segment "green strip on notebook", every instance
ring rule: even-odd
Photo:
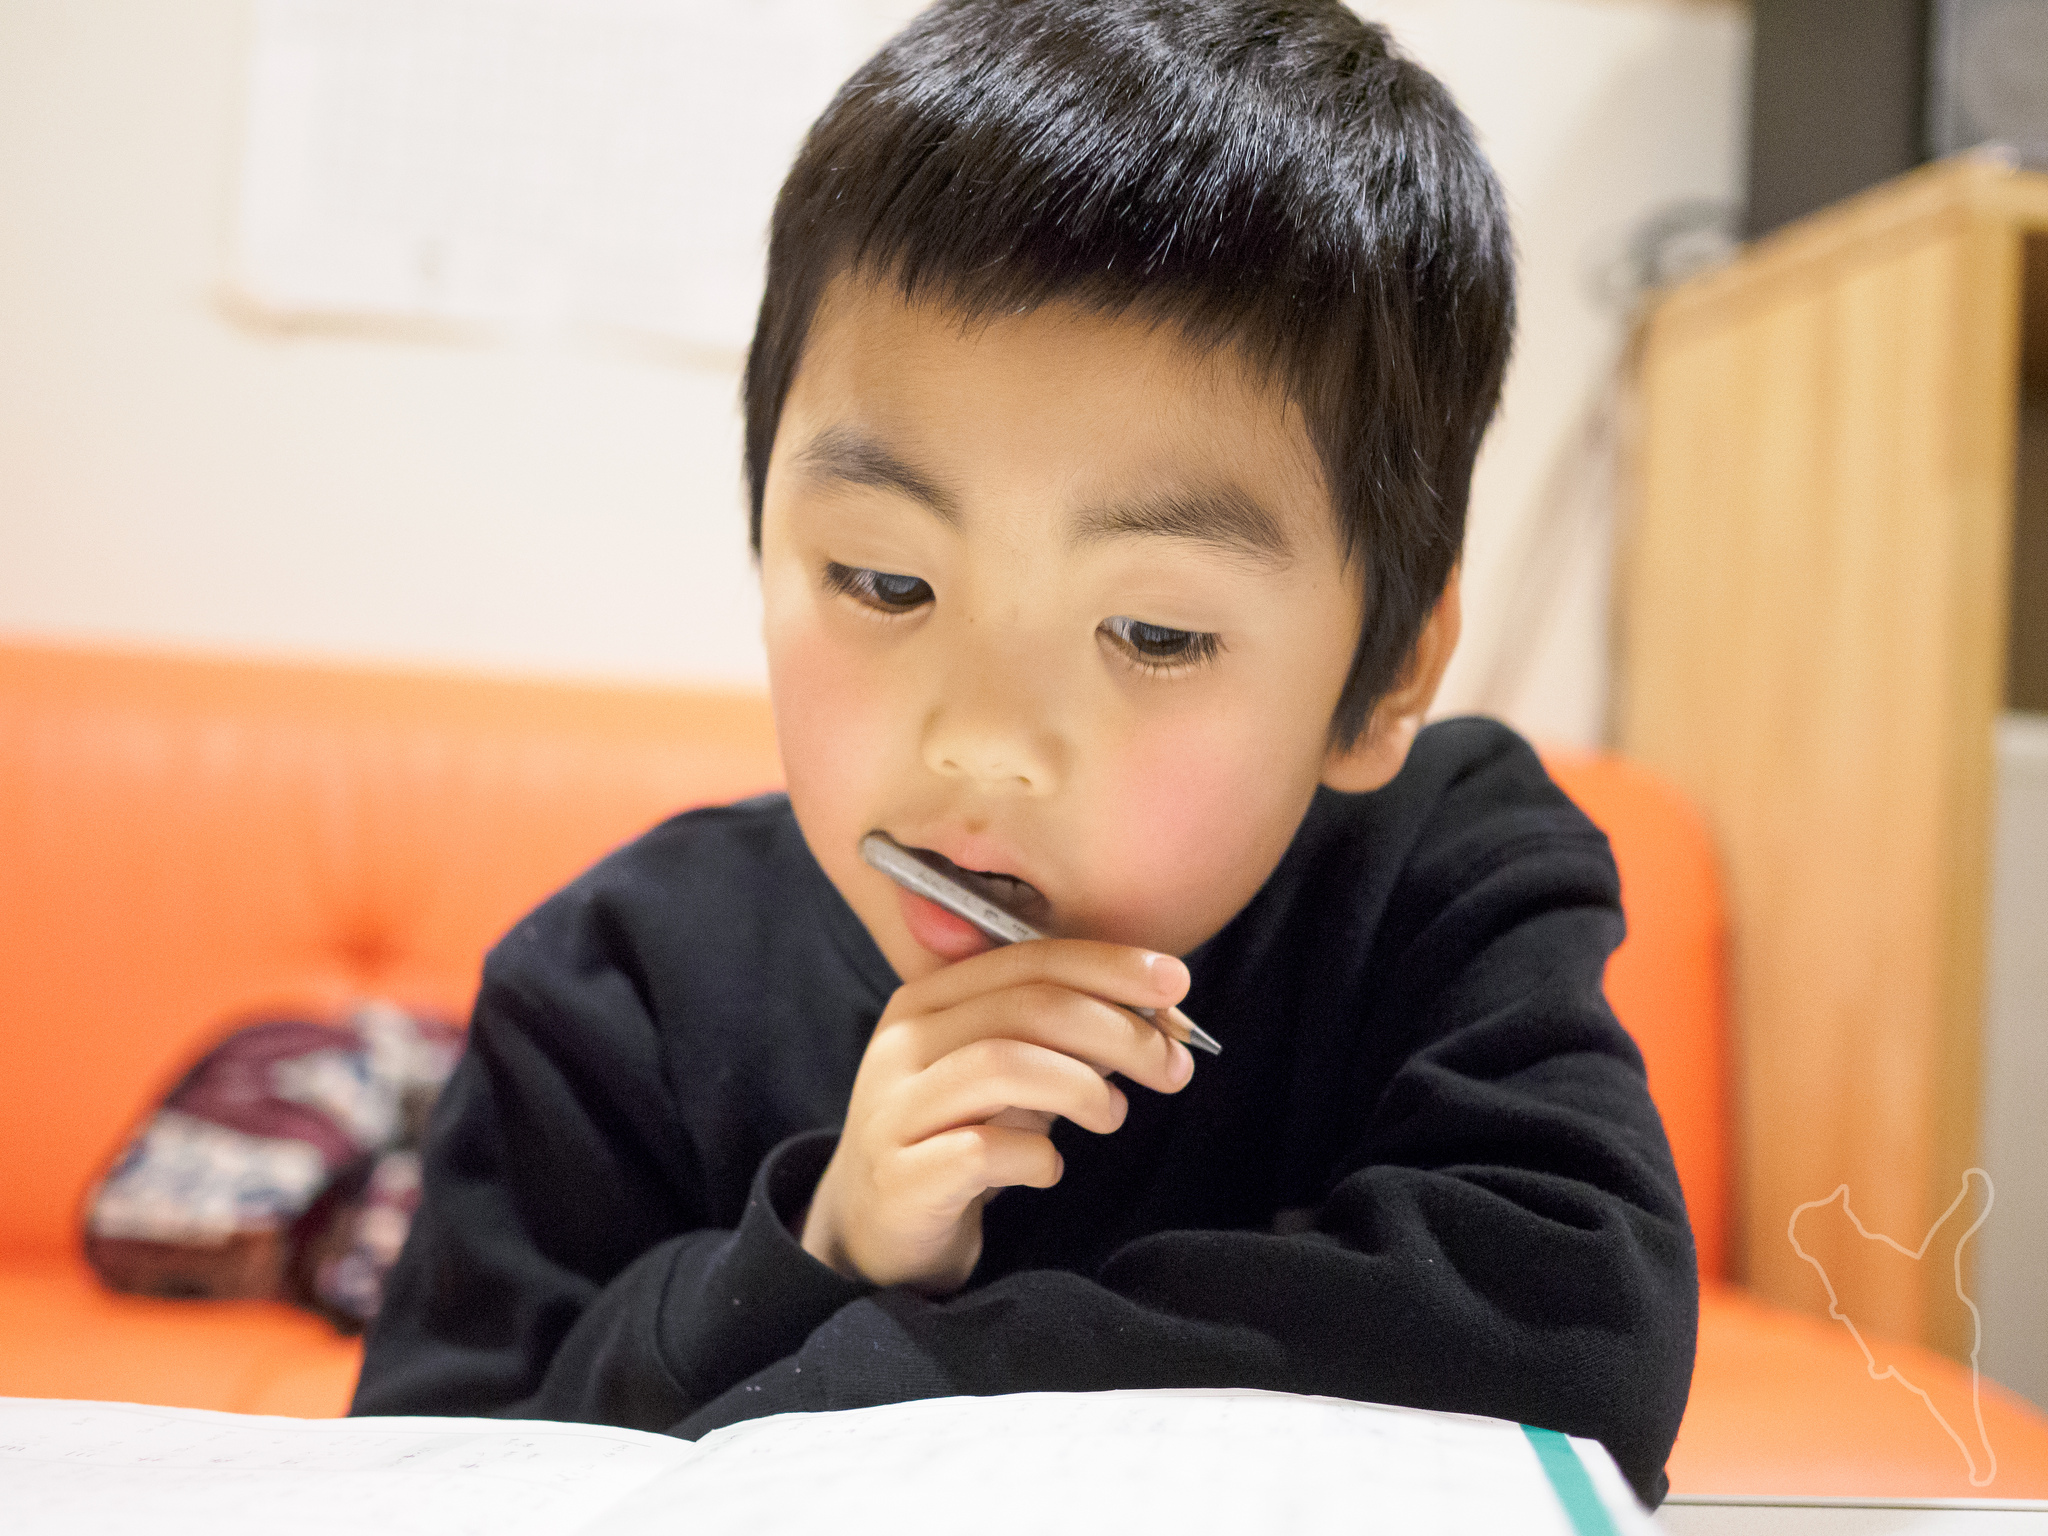
[[[1598,1495],[1586,1470],[1565,1434],[1524,1424],[1524,1430],[1577,1536],[1619,1536],[1616,1526]]]

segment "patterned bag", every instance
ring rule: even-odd
[[[340,1023],[272,1019],[237,1029],[195,1064],[119,1156],[90,1198],[85,1225],[86,1257],[114,1289],[171,1297],[288,1299],[320,1310],[348,1330],[360,1329],[374,1316],[419,1193],[418,1145],[431,1105],[461,1050],[462,1034],[449,1023],[375,1001],[360,1004]]]

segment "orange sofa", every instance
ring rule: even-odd
[[[462,1013],[485,949],[518,915],[593,859],[674,810],[771,788],[780,778],[766,703],[748,696],[408,675],[380,671],[102,653],[18,644],[0,647],[0,1115],[0,1394],[101,1398],[316,1416],[344,1410],[360,1350],[316,1317],[274,1304],[163,1302],[106,1293],[80,1258],[79,1215],[86,1189],[139,1116],[226,1022],[271,1008],[335,1005],[366,994]],[[1981,1410],[1999,1471],[1990,1486],[1971,1487],[1962,1454],[1922,1403],[1895,1382],[1873,1380],[1845,1328],[1754,1301],[1730,1281],[1730,1113],[1718,887],[1707,832],[1674,792],[1644,771],[1610,758],[1556,754],[1551,770],[1615,843],[1632,930],[1608,973],[1614,1006],[1643,1046],[1699,1235],[1705,1298],[1693,1396],[1670,1468],[1677,1492],[2048,1496],[2048,1417],[1986,1382]],[[1974,1440],[1968,1373],[1928,1352],[1894,1345],[1892,1358]]]

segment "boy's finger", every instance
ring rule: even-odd
[[[1018,1108],[1011,1105],[989,1119],[986,1124],[1030,1131],[1042,1135],[1048,1134],[1059,1117],[1042,1111]]]
[[[935,1207],[954,1206],[962,1208],[985,1190],[1017,1185],[1048,1189],[1063,1176],[1063,1159],[1048,1137],[1026,1130],[981,1124],[947,1131],[902,1150],[896,1175],[903,1185],[915,1187],[924,1201]]]
[[[1189,987],[1188,967],[1177,957],[1132,946],[1091,940],[1049,939],[1002,946],[948,966],[900,989],[892,1003],[917,1012],[934,1012],[957,1005],[976,996],[1033,982],[1050,982],[1130,1006],[1158,1008],[1178,1002]]]
[[[976,997],[915,1023],[917,1067],[924,1068],[976,1040],[999,1037],[1031,1042],[1075,1058],[1098,1070],[1119,1073],[1158,1092],[1175,1092],[1193,1075],[1186,1047],[1170,1039],[1155,1023],[1094,995],[1053,983],[1032,982]]]
[[[889,1112],[885,1135],[903,1147],[966,1125],[986,1123],[1008,1108],[1031,1110],[1069,1119],[1085,1129],[1104,1135],[1120,1127],[1128,1111],[1128,1100],[1116,1087],[1075,1056],[1010,1037],[972,1040],[899,1085]]]

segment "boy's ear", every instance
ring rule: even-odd
[[[1454,567],[1436,604],[1423,627],[1395,686],[1376,703],[1365,729],[1348,748],[1329,750],[1320,781],[1333,790],[1360,793],[1381,788],[1399,772],[1432,704],[1461,633],[1462,621],[1460,570]]]

